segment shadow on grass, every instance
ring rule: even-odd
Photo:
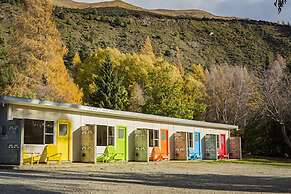
[[[156,186],[174,188],[183,188],[203,190],[240,192],[264,192],[287,193],[291,193],[291,177],[274,177],[244,176],[224,175],[210,174],[198,175],[161,173],[157,174],[135,173],[96,172],[96,171],[83,172],[75,171],[66,171],[50,172],[18,170],[8,170],[0,172],[0,179],[12,178],[33,181],[38,181],[47,180],[49,185],[50,180],[56,180],[70,182],[71,184],[78,183],[83,183],[88,181],[102,184],[108,183],[121,184],[129,184],[132,186],[136,185],[151,186]]]

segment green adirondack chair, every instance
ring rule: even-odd
[[[96,161],[99,162],[107,163],[109,162],[116,161],[115,156],[116,158],[117,154],[115,147],[114,149],[114,146],[107,146],[104,152],[101,156],[97,157]]]

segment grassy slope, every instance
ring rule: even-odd
[[[126,9],[131,10],[145,11],[146,12],[159,14],[169,16],[187,16],[201,18],[205,17],[210,18],[221,18],[223,17],[216,16],[208,12],[201,10],[189,9],[191,10],[177,10],[157,9],[152,10],[150,9],[146,9],[124,2],[120,0],[116,0],[103,2],[93,3],[85,3],[77,2],[70,0],[53,0],[54,4],[55,5],[59,7],[74,8],[80,9],[91,8],[96,8],[113,7],[117,7]]]
[[[182,55],[182,62],[187,68],[193,63],[200,63],[207,66],[209,65],[225,63],[250,66],[261,65],[274,58],[278,53],[283,55],[291,61],[291,27],[262,22],[238,20],[206,19],[164,16],[144,11],[129,10],[118,8],[73,9],[56,7],[54,17],[63,40],[69,51],[68,56],[72,55],[77,51],[84,56],[100,47],[116,47],[125,52],[135,52],[139,50],[143,44],[146,35],[151,37],[156,53],[164,56],[171,61],[175,61],[176,47],[180,48]],[[0,16],[0,40],[1,50],[3,48],[3,42],[7,42],[7,38],[12,32],[10,19],[10,15],[19,12],[17,6],[3,3],[1,3]],[[209,33],[213,33],[212,37]]]
[[[55,19],[62,37],[64,41],[69,49],[71,54],[78,51],[83,55],[93,51],[99,47],[116,47],[125,52],[135,52],[140,49],[146,36],[150,36],[157,54],[165,55],[168,60],[175,61],[176,47],[179,47],[182,53],[182,61],[188,68],[191,63],[199,63],[207,65],[226,63],[241,65],[252,66],[265,64],[266,61],[272,60],[276,54],[281,54],[290,59],[291,43],[291,27],[273,24],[265,22],[259,22],[243,20],[198,19],[198,18],[177,17],[163,16],[147,12],[122,9],[118,8],[80,9],[56,8],[55,13]],[[212,37],[209,33],[213,33]]]

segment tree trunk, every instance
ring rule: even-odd
[[[285,124],[281,124],[281,131],[285,142],[288,146],[291,150],[291,140],[289,138],[287,133]]]

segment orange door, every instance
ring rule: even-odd
[[[169,152],[168,145],[169,145],[168,140],[168,129],[162,129],[160,130],[161,136],[161,152],[163,156],[168,156]]]

